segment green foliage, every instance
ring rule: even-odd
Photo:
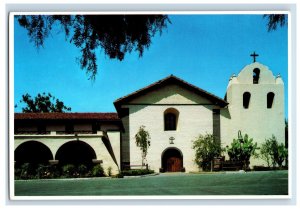
[[[252,156],[256,158],[258,157],[258,153],[256,153],[256,150],[259,149],[256,142],[254,143],[252,138],[249,138],[247,134],[245,134],[243,138],[242,134],[239,139],[233,139],[233,142],[231,143],[231,147],[228,147],[227,145],[227,152],[231,161],[238,161],[243,163],[243,168],[244,170],[248,170],[249,169],[250,161],[250,157],[252,157]]]
[[[279,167],[282,167],[282,165],[285,159],[286,160],[288,156],[288,150],[286,149],[284,144],[282,143],[278,146],[278,150],[277,153],[278,153],[276,157],[276,161]]]
[[[36,178],[36,173],[37,175],[36,168],[36,164],[27,163],[23,163],[23,164],[16,167],[15,168],[15,179],[32,179]]]
[[[122,176],[137,176],[142,175],[153,174],[154,172],[154,170],[144,169],[132,169],[130,170],[126,170],[122,171]]]
[[[167,22],[170,22],[166,15],[21,15],[16,17],[20,25],[26,29],[30,38],[37,48],[44,45],[45,40],[51,33],[55,25],[61,26],[62,30],[57,31],[65,33],[66,40],[77,47],[80,51],[81,55],[78,60],[82,69],[86,69],[86,72],[90,74],[90,79],[95,79],[95,75],[97,74],[97,60],[96,51],[98,48],[102,48],[104,53],[112,59],[124,60],[125,54],[136,50],[141,57],[145,49],[149,48],[151,43],[151,39],[158,31],[161,35],[163,29],[167,27]]]
[[[285,160],[287,160],[288,155],[288,151],[283,143],[279,144],[276,137],[273,134],[272,138],[267,139],[262,145],[264,148],[263,152],[261,152],[261,158],[265,160],[267,163],[269,167],[272,162],[272,166],[275,167],[277,164],[280,168]],[[266,161],[266,159],[269,159],[269,162]]]
[[[203,167],[203,170],[211,170],[211,162],[213,161],[214,157],[217,157],[221,155],[222,149],[220,144],[212,134],[207,134],[205,135],[199,135],[199,136],[194,142],[193,140],[193,145],[192,147],[195,151],[195,161],[199,168]]]
[[[15,179],[39,179],[62,178],[69,178],[88,177],[90,176],[101,177],[105,176],[104,171],[101,165],[97,165],[92,168],[88,167],[87,166],[82,164],[77,166],[73,165],[74,164],[69,164],[61,166],[57,165],[48,165],[40,164],[38,165],[30,163],[25,163],[20,166],[15,168]],[[112,168],[108,169],[109,170]]]
[[[272,163],[271,152],[272,152],[271,147],[270,140],[266,140],[265,143],[262,144],[260,148],[260,155],[262,159],[266,162],[268,167],[270,167],[271,163]]]
[[[268,30],[269,32],[273,30],[276,30],[278,25],[280,25],[282,27],[287,24],[287,15],[283,14],[270,14],[266,15],[263,15],[263,17],[268,19],[268,23],[267,24]]]
[[[77,171],[80,177],[85,177],[87,174],[88,170],[87,166],[86,166],[82,164],[81,164],[77,167]]]
[[[49,178],[51,177],[50,166],[45,165],[41,164],[39,164],[37,170],[36,169],[37,173],[36,171],[37,175],[37,178]]]
[[[20,103],[24,103],[25,107],[22,108],[22,112],[26,113],[37,112],[60,112],[71,111],[71,107],[66,107],[63,102],[57,99],[52,95],[50,93],[46,94],[45,92],[41,94],[39,93],[36,97],[32,98],[28,93],[24,95],[22,95],[22,100],[20,100]],[[17,107],[17,105],[14,106]]]
[[[41,179],[45,179],[56,178],[60,177],[60,168],[56,165],[49,165],[39,164],[36,170],[36,178]]]
[[[75,174],[76,170],[76,167],[72,164],[66,164],[68,165],[64,165],[62,168],[62,175],[65,177],[76,177],[76,172]]]
[[[146,160],[147,153],[151,143],[150,142],[150,136],[149,132],[145,130],[145,126],[141,126],[138,131],[136,135],[135,136],[136,142],[136,146],[138,146],[142,152],[142,165],[144,165],[144,161]]]
[[[95,165],[92,169],[92,176],[95,177],[104,177],[105,175],[103,167],[99,164],[97,165]]]

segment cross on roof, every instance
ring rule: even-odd
[[[253,62],[256,62],[256,57],[259,56],[259,55],[255,53],[255,50],[254,53],[249,56],[252,56],[253,58]]]

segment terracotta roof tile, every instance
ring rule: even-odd
[[[117,113],[16,113],[14,114],[15,120],[64,120],[70,120],[68,119],[77,120],[94,120],[115,121],[120,120]]]

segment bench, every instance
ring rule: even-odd
[[[242,170],[243,166],[243,164],[241,162],[237,161],[224,161],[222,166],[222,170],[225,171],[235,171]]]

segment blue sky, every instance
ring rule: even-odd
[[[286,118],[288,113],[288,42],[287,27],[279,28],[273,32],[267,32],[266,21],[261,15],[170,15],[171,22],[161,35],[157,35],[153,38],[150,48],[146,50],[141,58],[135,52],[126,55],[124,61],[112,60],[105,56],[102,50],[98,49],[98,73],[94,82],[90,81],[84,70],[81,70],[75,58],[80,55],[79,50],[67,41],[63,33],[59,33],[59,29],[53,31],[50,37],[46,40],[44,48],[37,50],[29,40],[26,30],[21,28],[15,20],[14,28],[14,98],[16,104],[24,93],[28,93],[33,96],[40,92],[50,92],[72,108],[72,112],[115,112],[113,101],[172,74],[192,84],[223,98],[225,94],[229,78],[233,73],[238,74],[242,68],[252,62],[250,55],[253,51],[259,54],[257,61],[269,67],[273,72],[275,76],[280,73],[285,84],[285,106]],[[21,105],[15,109],[16,113],[21,111]]]

